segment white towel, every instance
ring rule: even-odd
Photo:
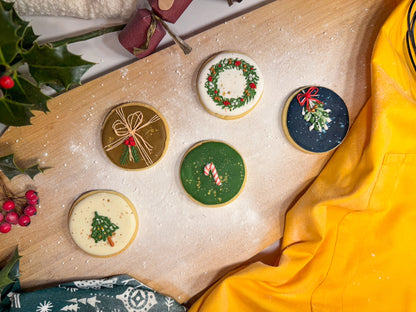
[[[22,16],[37,16],[41,15],[60,16],[69,16],[87,19],[102,18],[129,18],[135,10],[139,2],[145,2],[142,0],[15,0],[15,4],[14,6],[18,14]],[[9,2],[13,0],[5,0]]]

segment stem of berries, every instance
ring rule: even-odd
[[[31,217],[37,213],[37,207],[39,203],[39,197],[36,191],[32,190],[28,190],[25,194],[20,196],[16,195],[8,188],[0,177],[0,183],[2,191],[2,197],[0,197],[0,233],[7,233],[11,231],[12,226],[18,224],[21,226],[25,227],[29,225],[31,220]]]

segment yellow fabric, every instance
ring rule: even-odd
[[[360,113],[348,136],[309,189],[287,214],[280,261],[275,267],[257,263],[233,272],[214,285],[191,307],[190,311],[332,311],[416,311],[416,174],[416,91],[415,76],[408,57],[405,42],[407,28],[406,19],[410,1],[406,0],[400,3],[381,29],[372,55],[372,97]]]

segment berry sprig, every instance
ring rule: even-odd
[[[32,216],[36,215],[39,202],[39,197],[36,191],[32,190],[28,190],[23,196],[17,196],[12,193],[4,184],[2,184],[3,192],[5,197],[0,199],[0,203],[2,202],[0,209],[0,233],[7,233],[11,231],[12,226],[18,224],[21,226],[25,227],[29,225],[31,221]]]

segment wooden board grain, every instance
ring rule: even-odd
[[[379,29],[394,5],[394,0],[322,0],[306,2],[302,0],[279,0],[193,37],[188,40],[194,51],[186,57],[175,45],[59,96],[49,102],[50,113],[37,115],[30,127],[9,129],[0,139],[0,154],[15,153],[22,166],[38,162],[49,169],[33,181],[24,177],[15,178],[9,185],[16,191],[31,187],[38,189],[41,199],[41,209],[28,228],[15,227],[9,234],[0,236],[0,259],[5,258],[18,244],[21,255],[22,286],[29,289],[68,280],[101,277],[122,273],[128,274],[182,302],[195,295],[232,268],[246,261],[282,236],[284,213],[302,190],[319,172],[331,154],[312,155],[301,152],[287,142],[281,126],[281,113],[287,97],[297,88],[307,85],[321,85],[332,89],[345,99],[352,120],[370,95],[369,64],[372,47]],[[113,258],[97,259],[84,254],[72,241],[68,232],[67,217],[72,203],[85,191],[107,189],[121,192],[133,202],[139,215],[140,228],[136,240],[128,250]],[[167,120],[170,131],[170,141],[167,153],[154,168],[138,172],[124,171],[109,162],[101,146],[100,131],[105,115],[116,105],[131,101],[141,102],[154,106]],[[266,78],[264,99],[249,115],[237,120],[222,120],[207,113],[199,103],[195,90],[195,80],[200,65],[213,54],[224,50],[238,50],[254,58]],[[245,159],[248,177],[244,191],[235,201],[224,207],[212,209],[200,206],[189,199],[179,183],[179,165],[184,154],[194,143],[208,139],[226,141],[237,149]]]

